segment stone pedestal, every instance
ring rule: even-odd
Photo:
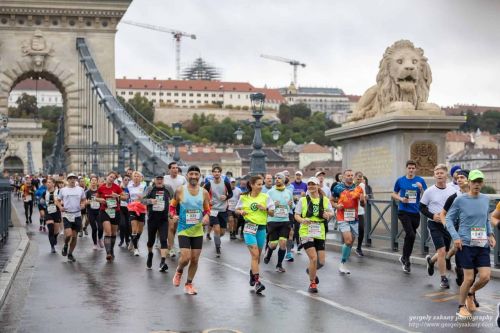
[[[362,171],[368,178],[374,192],[379,194],[378,198],[382,199],[392,192],[394,183],[397,178],[405,173],[405,164],[408,159],[414,159],[417,163],[418,175],[429,178],[433,176],[433,169],[436,164],[445,162],[446,158],[445,147],[445,140],[446,132],[457,129],[466,119],[461,116],[446,116],[441,112],[422,112],[418,110],[406,111],[401,111],[384,116],[348,123],[341,127],[326,131],[326,135],[342,147],[343,155],[342,165],[343,169],[351,169],[355,171]]]

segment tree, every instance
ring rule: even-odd
[[[496,192],[494,188],[490,186],[486,185],[484,186],[483,186],[480,192],[486,194],[496,194]]]
[[[24,93],[16,100],[17,108],[9,108],[9,116],[15,118],[33,118],[37,116],[37,110],[38,110],[36,97],[25,93]]]
[[[500,133],[500,111],[488,110],[482,114],[475,114],[473,111],[469,110],[466,113],[466,122],[460,126],[460,130],[466,132],[472,132],[478,129],[482,131],[487,131],[493,134]]]
[[[143,117],[150,122],[154,122],[154,118],[155,110],[153,102],[142,96],[138,93],[136,93],[133,98],[128,100],[127,102],[120,96],[116,99],[123,105],[125,109],[132,117],[143,129],[147,130],[151,127],[148,126],[146,121],[141,117]],[[137,115],[138,112],[141,116]]]
[[[280,104],[279,108],[278,117],[280,120],[282,124],[288,124],[292,120],[292,116],[289,105],[284,104]]]
[[[292,117],[296,117],[306,119],[310,117],[312,112],[311,113],[311,109],[305,104],[301,103],[299,104],[295,104],[290,106],[290,110]]]

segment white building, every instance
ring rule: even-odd
[[[38,80],[33,80],[29,79],[21,82],[14,87],[9,96],[8,103],[8,107],[17,107],[17,101],[20,96],[24,93],[33,96],[37,97],[37,105],[39,108],[45,106],[58,106],[63,107],[63,102],[62,95],[57,87],[52,83],[48,81],[42,79]]]

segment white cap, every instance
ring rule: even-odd
[[[286,176],[289,176],[289,171],[288,170],[284,170],[282,173]]]
[[[75,175],[77,174],[71,173],[67,175],[67,179],[72,178],[79,178]]]
[[[295,175],[301,175],[302,177],[303,173],[301,171],[297,171],[296,170]]]
[[[314,184],[318,185],[320,184],[320,180],[319,182],[318,178],[314,177],[310,177],[307,181],[307,185],[309,183],[314,183]]]
[[[317,173],[316,171],[315,177],[317,177],[322,174],[325,175],[326,175],[325,171],[318,171]]]
[[[236,182],[236,179],[234,178],[230,178],[230,182]]]

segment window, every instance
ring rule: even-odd
[[[165,102],[170,103],[171,103],[171,100],[169,99]]]
[[[197,104],[201,104],[201,100],[197,100]]]
[[[178,100],[174,100],[174,103],[178,104],[176,103],[180,102]]]
[[[144,96],[148,96],[150,94],[148,92],[144,92]]]
[[[186,93],[182,93],[182,96],[186,96]]]
[[[219,97],[223,97],[223,94],[219,94]]]
[[[168,91],[167,96],[171,96],[171,93],[169,92]]]
[[[164,103],[164,100],[162,99],[160,99],[160,103]]]
[[[133,95],[133,92],[131,91],[130,90],[128,94],[130,95]]]
[[[193,100],[189,100],[189,104],[190,102],[191,104],[195,102]]]
[[[211,97],[216,97],[216,94],[211,94]]]
[[[186,102],[186,100],[182,100],[182,104],[185,104]]]
[[[126,93],[127,92],[123,91],[122,90],[121,95],[125,95]]]
[[[201,93],[199,93],[198,92],[197,97],[201,97]]]
[[[238,95],[238,99],[240,99],[240,95],[238,93],[237,97]]]
[[[209,104],[209,101],[207,100],[204,101],[205,104]]]
[[[160,91],[159,96],[164,96],[164,94],[165,93],[161,92]]]
[[[156,92],[152,92],[151,96],[152,94],[152,96],[156,96]]]
[[[230,95],[230,99],[232,99],[233,98],[231,93]]]
[[[208,97],[210,95],[206,93],[205,92],[204,97]]]
[[[174,96],[178,96],[178,93],[174,93]]]

